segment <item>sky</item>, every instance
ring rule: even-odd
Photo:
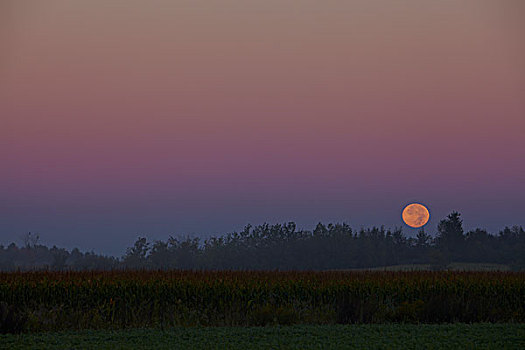
[[[314,229],[316,222],[345,222],[357,229],[374,225],[401,226],[409,237],[418,231],[402,225],[401,212],[406,203],[419,202],[428,206],[431,216],[426,232],[435,233],[437,223],[453,210],[461,212],[466,228],[484,227],[494,234],[507,225],[525,225],[525,2],[518,0],[363,0],[359,1],[269,0],[180,1],[52,0],[0,0],[0,244],[21,243],[24,232],[38,233],[45,244],[120,255],[141,235],[153,240],[186,235],[206,237],[240,230],[247,224],[296,222],[299,228]]]

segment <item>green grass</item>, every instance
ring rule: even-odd
[[[163,349],[343,349],[519,349],[525,349],[525,324],[463,324],[429,325],[389,324],[387,325],[346,325],[312,326],[262,327],[244,327],[175,328],[167,330],[139,329],[116,331],[86,331],[13,335],[0,335],[0,348],[5,349]]]

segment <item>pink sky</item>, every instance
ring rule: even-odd
[[[13,1],[0,2],[0,231],[0,242],[10,242],[26,231],[39,232],[52,243],[118,252],[119,243],[133,241],[139,231],[160,239],[174,233],[210,234],[241,229],[244,224],[293,220],[308,228],[318,221],[347,221],[352,225],[400,225],[400,211],[408,201],[426,202],[432,214],[429,230],[448,212],[459,209],[467,224],[497,230],[503,225],[524,224],[525,200],[525,40],[525,3],[519,0],[411,1],[246,1]],[[98,239],[86,239],[88,233]]]

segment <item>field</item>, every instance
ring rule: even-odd
[[[174,328],[169,330],[147,329],[135,329],[120,331],[86,331],[51,333],[39,333],[27,335],[0,335],[0,347],[12,349],[70,349],[74,348],[93,349],[110,349],[129,348],[152,349],[325,349],[459,349],[525,349],[525,325],[513,324],[472,324],[434,325],[390,324],[388,325],[325,325],[321,326],[245,327]]]
[[[111,272],[22,272],[0,274],[0,331],[6,333],[95,329],[153,328],[170,328],[180,326],[260,326],[306,324],[399,323],[449,323],[460,322],[525,323],[525,273],[511,272],[311,272],[151,271],[115,271]]]

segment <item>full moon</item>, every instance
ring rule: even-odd
[[[417,203],[413,203],[408,205],[403,209],[402,216],[403,221],[409,226],[414,228],[418,228],[424,226],[428,221],[430,217],[429,211],[424,205]]]

